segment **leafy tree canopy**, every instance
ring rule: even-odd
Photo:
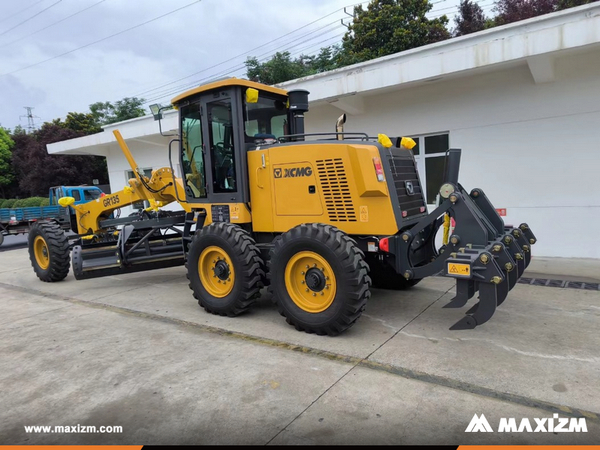
[[[71,185],[90,184],[91,180],[97,178],[103,184],[108,182],[108,176],[106,172],[105,158],[96,156],[62,155],[49,155],[45,145],[82,136],[84,133],[73,130],[55,122],[53,123],[44,123],[40,129],[28,134],[21,134],[13,135],[14,143],[12,158],[12,165],[18,180],[19,188],[22,196],[45,196],[51,186],[60,185]]]
[[[354,7],[354,19],[343,39],[339,60],[340,66],[361,62],[418,47],[450,38],[450,34],[446,27],[448,19],[445,15],[434,19],[429,19],[425,16],[434,6],[427,0],[372,0],[364,10],[362,5]]]
[[[4,128],[0,127],[0,191],[4,195],[4,189],[14,181],[14,175],[11,162],[12,156],[11,150],[14,146],[14,142],[10,137],[8,133]]]
[[[114,102],[97,102],[90,105],[90,112],[98,127],[105,125],[143,116],[147,113],[142,106],[146,100],[142,98],[132,97],[126,97],[121,100]]]
[[[456,27],[454,31],[454,36],[461,36],[480,31],[486,28],[486,18],[481,7],[475,2],[471,0],[461,0],[459,7],[459,14],[455,18]]]
[[[317,55],[310,56],[302,55],[292,60],[290,52],[278,52],[269,60],[262,63],[255,57],[250,57],[245,61],[248,79],[270,85],[334,69],[337,65],[336,60],[340,48],[336,46],[323,47]]]
[[[495,19],[495,25],[501,25],[527,19],[556,11],[558,0],[496,0],[494,9],[497,13]]]

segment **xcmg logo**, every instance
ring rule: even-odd
[[[534,418],[534,424],[531,423],[528,418],[522,418],[518,424],[516,418],[500,418],[497,432],[555,432],[587,432],[587,426],[585,418],[559,418],[559,414],[553,414],[553,418]],[[483,413],[479,418],[475,413],[465,432],[494,432]]]
[[[313,172],[311,166],[299,168],[285,168],[287,169],[275,168],[274,171],[274,177],[277,178],[300,177],[311,176]]]

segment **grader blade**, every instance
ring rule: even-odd
[[[73,247],[72,261],[74,274],[77,280],[94,278],[152,270],[184,265],[184,257],[182,232],[175,227],[183,223],[182,215],[173,215],[168,217],[145,220],[133,221],[129,218],[111,220],[123,226],[117,238],[111,242],[99,242],[85,243]]]

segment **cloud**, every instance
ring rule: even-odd
[[[242,75],[245,56],[217,67],[212,66],[275,39],[352,2],[339,0],[320,1],[316,0],[279,1],[269,0],[205,0],[163,18],[120,35],[60,57],[56,56],[144,22],[193,2],[193,0],[127,0],[107,0],[72,18],[32,35],[36,31],[94,4],[100,0],[78,0],[77,2],[63,1],[23,25],[0,37],[0,97],[2,101],[0,124],[12,128],[19,123],[19,116],[24,113],[23,106],[35,106],[34,113],[46,121],[65,116],[70,111],[85,112],[89,104],[99,101],[112,101],[142,93],[147,99],[161,95],[167,100],[177,94],[177,88],[237,67],[233,74]],[[291,52],[342,32],[344,28],[331,25],[331,33],[311,40],[309,36],[294,43],[289,42],[307,32],[344,17],[344,12],[339,12],[286,38],[270,43],[250,55],[257,55],[295,45]],[[0,24],[0,33],[53,3],[53,0],[46,0]],[[30,0],[4,7],[6,18],[34,2]],[[154,91],[147,92],[168,82],[204,70],[201,74]]]

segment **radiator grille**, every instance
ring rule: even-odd
[[[414,162],[410,152],[397,149],[393,149],[388,155],[388,160],[398,199],[401,211],[406,212],[406,218],[420,215],[426,213],[426,206],[422,189]],[[407,191],[407,182],[411,182],[413,190],[412,194]],[[425,206],[424,213],[420,210]]]
[[[330,221],[335,222],[357,222],[355,209],[351,196],[346,173],[342,158],[333,159],[317,160],[316,163],[320,185],[322,190],[326,208]]]

